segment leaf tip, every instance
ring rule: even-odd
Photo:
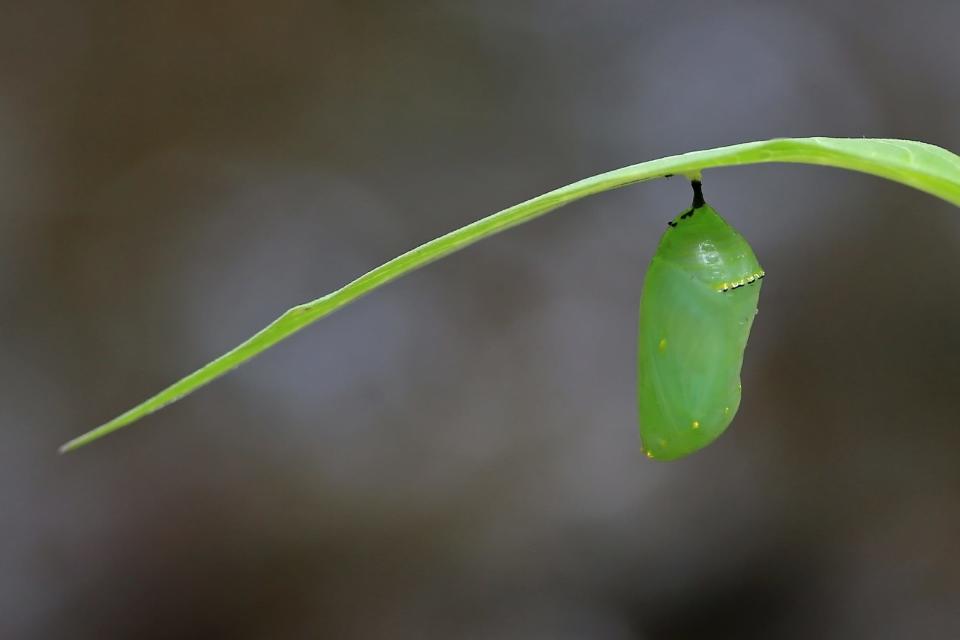
[[[70,453],[89,443],[93,439],[89,436],[92,435],[88,433],[70,440],[63,444],[58,449],[58,454],[62,455]]]
[[[78,445],[75,444],[74,441],[70,441],[60,446],[57,451],[59,455],[63,455],[69,453],[75,449]]]

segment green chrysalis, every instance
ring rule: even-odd
[[[640,435],[648,458],[659,460],[671,460],[686,456],[710,444],[727,428],[738,409],[741,397],[740,374],[746,344],[757,307],[762,279],[765,275],[747,241],[704,202],[700,181],[693,180],[694,198],[692,207],[669,222],[645,277],[640,306],[638,353],[638,395]]]

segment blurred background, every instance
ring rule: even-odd
[[[960,297],[956,296],[960,211],[936,198],[879,179],[826,168],[770,164],[707,172],[706,198],[750,240],[768,274],[743,371],[744,401],[732,428],[713,446],[679,463],[651,464],[639,451],[634,402],[636,309],[645,268],[668,219],[689,205],[689,186],[679,179],[658,181],[587,199],[429,266],[321,322],[192,397],[74,455],[58,457],[56,446],[128,408],[247,337],[294,304],[312,299],[423,241],[577,178],[663,155],[769,137],[815,135],[905,137],[960,150],[959,3],[546,1],[352,2],[251,1],[143,3],[41,1],[0,3],[0,638],[380,638],[563,639],[960,637]]]

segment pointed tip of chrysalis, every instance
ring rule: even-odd
[[[695,209],[702,207],[706,204],[702,191],[702,184],[700,180],[696,179],[691,180],[691,185],[694,192],[692,207]]]

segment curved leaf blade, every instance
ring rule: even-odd
[[[786,138],[746,143],[672,156],[628,166],[578,181],[508,208],[421,245],[368,272],[341,288],[315,300],[291,308],[272,323],[241,344],[114,419],[64,444],[60,449],[61,453],[74,450],[138,420],[180,399],[238,366],[319,319],[402,276],[485,238],[538,217],[569,203],[591,195],[671,174],[693,175],[710,168],[774,162],[825,165],[872,174],[911,186],[960,206],[960,157],[938,146],[907,140],[814,137],[810,138]]]

